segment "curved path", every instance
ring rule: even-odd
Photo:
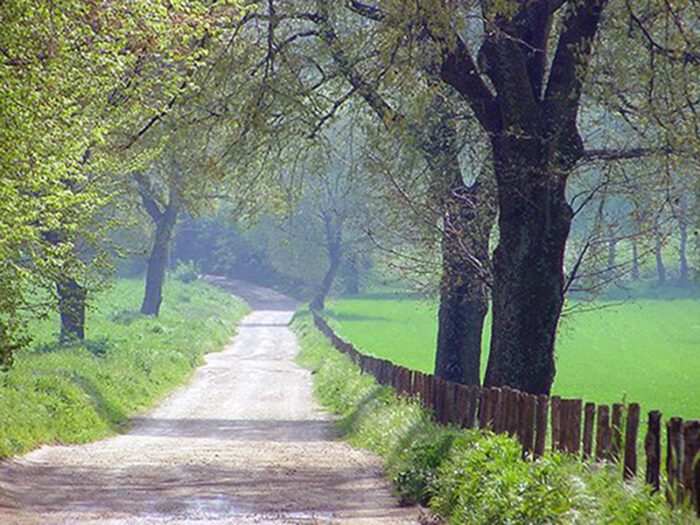
[[[351,524],[380,525],[418,523],[417,510],[398,507],[386,481],[382,479],[379,458],[352,448],[335,437],[332,421],[318,410],[311,396],[310,373],[292,362],[298,348],[294,333],[287,327],[296,304],[280,294],[240,282],[209,278],[249,302],[254,311],[242,321],[237,335],[223,352],[206,355],[206,364],[198,369],[192,383],[178,391],[153,412],[135,419],[130,432],[92,444],[76,446],[49,446],[0,465],[0,524],[115,523]]]

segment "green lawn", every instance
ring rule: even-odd
[[[569,315],[562,321],[557,346],[557,373],[553,393],[601,403],[611,403],[624,399],[639,402],[644,410],[659,409],[666,417],[676,415],[691,419],[700,419],[700,300],[683,299],[671,301],[647,300],[625,303],[601,303],[604,308]],[[368,295],[361,298],[336,300],[329,303],[329,321],[341,336],[353,342],[363,351],[424,372],[432,372],[436,334],[436,306],[434,302],[409,296],[389,298],[385,295]],[[488,344],[488,330],[485,330],[484,363]]]
[[[164,395],[187,380],[206,352],[222,348],[234,331],[237,322],[247,311],[247,307],[229,294],[199,282],[185,284],[172,279],[166,285],[160,317],[154,318],[141,316],[138,312],[143,286],[141,281],[119,280],[113,289],[101,295],[88,313],[86,342],[82,345],[62,346],[57,344],[58,320],[54,318],[32,323],[31,332],[35,340],[31,348],[17,354],[15,366],[8,373],[0,373],[0,458],[24,452],[45,443],[82,443],[106,436],[123,427],[130,416],[151,406]]]

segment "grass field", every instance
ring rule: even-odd
[[[601,303],[604,308],[571,314],[562,321],[557,344],[557,373],[553,392],[568,397],[580,397],[588,401],[610,403],[623,400],[639,402],[644,410],[659,409],[667,417],[672,415],[700,419],[700,300],[683,299],[674,301],[646,300],[624,303]],[[354,343],[365,352],[417,370],[432,373],[436,334],[436,306],[434,302],[409,296],[389,297],[385,294],[332,301],[329,305],[329,322],[341,336]],[[489,342],[488,330],[485,330],[482,374]]]
[[[354,446],[369,449],[384,459],[384,470],[394,483],[402,501],[406,503],[418,502],[429,507],[449,523],[482,525],[517,524],[695,524],[690,509],[672,509],[667,505],[662,491],[651,494],[640,478],[623,484],[620,465],[609,464],[592,466],[573,457],[549,453],[538,461],[523,460],[521,446],[511,437],[472,430],[463,431],[437,425],[416,400],[396,396],[392,388],[378,386],[370,374],[363,374],[349,358],[334,349],[326,338],[314,327],[307,313],[296,315],[293,325],[300,342],[299,363],[313,370],[314,396],[324,407],[340,416],[339,431]]]
[[[142,317],[138,312],[143,285],[141,281],[120,280],[113,289],[101,295],[89,311],[86,326],[88,339],[81,345],[61,346],[57,344],[58,320],[54,318],[32,323],[31,333],[35,340],[31,348],[17,354],[15,366],[8,373],[0,373],[0,458],[24,452],[45,443],[81,443],[104,437],[124,426],[130,416],[153,405],[158,399],[188,379],[206,352],[222,348],[234,331],[236,323],[247,310],[244,304],[225,293],[202,283],[184,284],[173,279],[166,284],[161,314],[158,318]]]

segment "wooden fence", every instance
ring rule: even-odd
[[[577,399],[564,399],[558,396],[532,395],[509,388],[483,388],[459,384],[359,353],[353,345],[339,338],[322,317],[313,312],[315,326],[328,338],[336,349],[344,353],[366,373],[373,375],[380,384],[393,387],[399,394],[418,398],[423,406],[431,410],[437,422],[469,429],[476,428],[513,435],[522,443],[524,457],[536,459],[544,454],[547,447],[591,461],[622,461],[624,480],[638,476],[638,435],[640,424],[640,407],[638,403],[598,405]],[[700,518],[700,420],[684,421],[678,417],[672,417],[666,422],[665,491],[670,504],[677,504],[689,497]],[[648,413],[646,436],[644,442],[645,466],[644,479],[656,492],[661,489],[662,414],[655,410]]]

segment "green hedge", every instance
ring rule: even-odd
[[[36,342],[28,351],[17,353],[15,366],[8,372],[0,374],[0,458],[15,455],[48,443],[82,443],[104,437],[123,427],[130,416],[152,406],[156,401],[189,378],[205,352],[222,348],[234,331],[236,323],[248,311],[244,303],[219,290],[200,282],[185,284],[173,280],[166,284],[161,314],[158,318],[143,317],[138,312],[143,284],[135,280],[119,280],[114,288],[102,295],[89,311],[86,325],[88,338],[84,344],[65,347],[57,343],[58,319],[49,319],[34,323],[30,329]]]
[[[397,397],[392,389],[380,386],[369,376],[364,374],[344,355],[336,351],[313,325],[310,316],[301,312],[292,323],[301,341],[300,364],[314,370],[314,393],[321,404],[340,416],[340,428],[351,444],[371,450],[384,458],[386,473],[393,480],[402,502],[417,502],[431,507],[434,512],[452,524],[636,524],[697,523],[689,509],[670,510],[661,494],[652,495],[642,483],[624,484],[618,467],[588,465],[559,454],[551,454],[536,462],[522,460],[520,445],[510,437],[442,427],[432,422],[428,414],[417,402]]]

